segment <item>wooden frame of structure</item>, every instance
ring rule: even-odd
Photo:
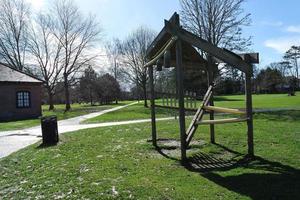
[[[186,150],[198,125],[203,124],[210,124],[211,143],[212,141],[214,144],[214,124],[247,121],[248,151],[248,156],[254,156],[253,131],[252,100],[251,78],[253,72],[252,63],[258,63],[258,53],[246,54],[238,55],[228,50],[220,48],[211,44],[206,41],[187,31],[180,26],[179,15],[175,12],[169,21],[165,20],[165,26],[154,40],[148,49],[146,54],[147,64],[144,66],[148,68],[150,83],[151,112],[152,132],[152,141],[154,146],[157,146],[156,120],[155,113],[155,96],[153,76],[153,68],[157,61],[158,60],[163,58],[166,51],[171,51],[171,66],[176,66],[176,80],[179,116],[181,151],[181,159],[183,163],[186,161]],[[196,47],[212,56],[215,61],[218,62],[226,63],[235,68],[246,74],[245,76],[246,112],[233,109],[214,107],[210,103],[210,99],[213,95],[212,86],[209,87],[203,101],[203,105],[198,109],[187,132],[186,133],[185,116],[184,91],[183,77],[184,67],[195,66],[202,70],[204,69],[209,71],[208,62],[198,53],[194,47]],[[222,120],[214,120],[214,112],[223,112],[239,114],[244,114],[247,116],[239,120],[235,118]],[[205,111],[205,110],[210,112],[210,120],[199,121],[202,117]],[[213,85],[213,80],[208,81]],[[201,68],[201,66],[206,66],[206,68]]]

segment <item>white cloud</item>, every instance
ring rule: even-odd
[[[261,21],[261,25],[266,26],[278,27],[283,26],[283,22],[279,21]]]
[[[279,53],[284,53],[293,45],[300,45],[300,34],[299,36],[283,37],[271,39],[265,41],[264,44],[267,47],[271,48],[275,50]]]
[[[289,32],[296,33],[300,33],[300,25],[296,25],[298,26],[288,26],[286,30]]]
[[[45,4],[45,0],[26,0],[30,5],[31,3],[31,7],[32,6],[34,10],[41,10],[41,9],[44,5]]]

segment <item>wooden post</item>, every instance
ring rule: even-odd
[[[210,124],[210,139],[211,143],[215,144],[215,133],[214,124]],[[208,82],[209,86],[213,84],[213,71],[212,66],[210,66],[208,70]],[[212,89],[212,94],[211,96],[209,105],[212,106],[214,106],[213,95],[213,91]],[[214,111],[211,111],[210,114],[210,120],[214,120]],[[211,65],[210,63],[208,64]]]
[[[156,126],[155,109],[155,99],[153,77],[153,66],[149,66],[148,69],[149,76],[150,82],[150,92],[151,100],[150,98],[151,110],[151,117],[152,133],[152,142],[153,146],[157,147],[157,139]]]
[[[194,108],[197,108],[197,97],[196,93],[193,93],[194,99]]]
[[[185,164],[186,160],[186,138],[185,121],[185,117],[184,98],[184,90],[183,75],[182,56],[182,44],[181,40],[177,40],[176,45],[176,68],[177,88],[179,104],[179,121],[180,129],[181,149],[181,160],[182,164]]]
[[[246,73],[245,76],[245,87],[246,103],[247,121],[247,133],[248,141],[247,139],[248,145],[248,155],[252,157],[253,155],[254,157],[254,150],[253,131],[253,122],[252,103],[252,89],[251,76],[253,76],[249,73]],[[244,58],[246,62],[250,63],[249,58],[249,56],[248,56]],[[252,67],[251,63],[250,66]],[[251,70],[252,72],[252,69]]]
[[[190,108],[193,108],[193,92],[190,92],[189,94],[190,104]]]
[[[170,106],[173,107],[173,97],[172,90],[169,91],[170,95]]]

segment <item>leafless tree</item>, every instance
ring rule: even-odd
[[[149,47],[155,36],[155,31],[145,27],[141,27],[136,30],[130,34],[126,40],[122,42],[121,49],[121,57],[124,68],[123,72],[128,78],[132,83],[143,90],[144,102],[144,106],[147,107],[147,95],[146,86],[148,77],[147,74],[147,69],[143,67],[145,63],[146,50]]]
[[[244,9],[243,11],[242,5],[246,0],[181,0],[181,4],[182,10],[181,9],[182,19],[185,27],[202,38],[205,39],[212,44],[220,47],[230,49],[228,50],[242,51],[251,44],[250,39],[252,38],[244,38],[242,35],[242,27],[250,25],[250,14],[244,14]]]
[[[250,14],[245,14],[242,6],[245,0],[180,0],[181,4],[181,9],[182,21],[185,27],[192,32],[202,38],[206,40],[210,43],[214,45],[234,51],[240,52],[246,49],[251,43],[251,37],[245,38],[242,34],[242,28],[245,26],[249,26],[251,21],[250,18]],[[203,51],[203,54],[214,69],[211,73],[213,77],[218,73],[220,73],[213,63],[213,60],[210,55],[206,54]],[[229,67],[226,65],[224,65],[222,69]]]
[[[30,13],[29,7],[24,0],[1,0],[0,3],[0,52],[1,60],[2,60],[17,69],[23,70],[24,66],[24,61],[26,54],[26,49],[28,38],[27,30]]]
[[[78,71],[85,65],[92,60],[96,58],[95,54],[92,54],[91,50],[94,45],[98,40],[101,32],[99,25],[95,20],[96,18],[92,16],[85,17],[87,16],[82,15],[78,8],[73,1],[69,0],[57,0],[54,5],[52,18],[54,21],[54,32],[55,36],[58,40],[62,47],[63,57],[62,56],[63,62],[63,73],[65,96],[66,107],[66,111],[70,110],[70,95],[69,88],[77,74]]]
[[[110,65],[109,70],[113,75],[116,81],[119,82],[121,81],[122,72],[120,64],[120,57],[121,41],[118,39],[113,39],[112,41],[108,42],[107,43],[105,46],[106,52]],[[115,100],[116,104],[118,103],[118,99]]]
[[[34,24],[32,27],[30,34],[30,39],[28,45],[28,49],[35,59],[36,63],[43,78],[45,82],[45,88],[47,91],[49,102],[49,110],[54,110],[53,97],[55,94],[55,87],[60,77],[63,67],[60,62],[61,62],[62,45],[54,36],[52,32],[52,27],[51,18],[49,15],[39,14],[36,19]]]

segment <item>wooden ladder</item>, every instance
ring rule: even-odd
[[[198,126],[198,123],[196,122],[200,121],[205,113],[204,107],[207,107],[209,105],[210,99],[212,95],[212,92],[213,86],[209,86],[209,87],[203,99],[203,101],[201,105],[196,112],[196,113],[193,118],[189,127],[187,130],[186,135],[186,146],[189,146],[190,143]]]

